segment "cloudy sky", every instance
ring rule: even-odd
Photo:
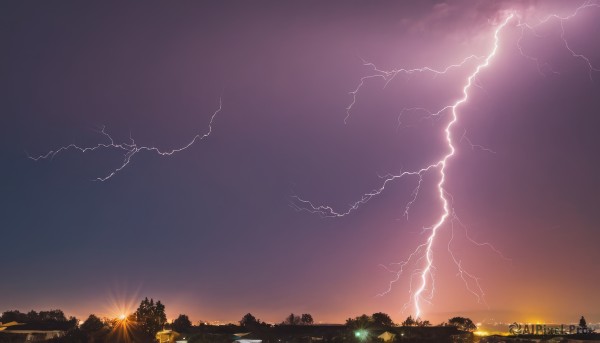
[[[424,174],[417,198],[404,216],[419,178],[408,177],[389,183],[383,192],[343,218],[327,218],[294,208],[294,196],[344,212],[365,194],[382,186],[382,176],[419,169],[441,159],[449,151],[443,133],[451,118],[449,110],[430,118],[421,110],[401,112],[409,107],[435,111],[460,100],[465,81],[482,59],[473,59],[441,76],[431,72],[399,73],[388,83],[381,77],[365,78],[350,112],[354,91],[366,75],[383,75],[364,62],[371,62],[381,70],[428,67],[441,70],[471,55],[487,56],[493,48],[494,31],[511,12],[517,15],[500,33],[498,51],[469,90],[469,100],[457,109],[459,119],[451,131],[457,151],[447,164],[445,186],[455,218],[442,224],[433,247],[435,290],[430,303],[422,303],[423,317],[436,323],[455,315],[469,315],[476,321],[495,319],[509,321],[575,321],[582,314],[592,322],[600,321],[598,226],[600,155],[600,74],[588,66],[600,66],[600,6],[593,3],[566,21],[553,18],[541,23],[549,14],[570,15],[584,2],[438,1],[309,1],[147,2],[143,3],[9,2],[1,3],[0,108],[0,259],[3,265],[0,286],[0,311],[60,308],[73,316],[114,315],[124,307],[131,312],[145,295],[165,302],[169,318],[184,312],[195,320],[238,320],[248,311],[264,321],[280,322],[288,313],[311,313],[317,322],[341,322],[351,316],[382,311],[398,321],[415,312],[414,302],[403,308],[418,285],[411,272],[424,269],[425,260],[418,258],[385,296],[378,296],[396,276],[386,268],[397,268],[428,235],[443,211],[436,186],[440,176],[438,168]],[[28,159],[70,144],[86,147],[111,142],[97,131],[104,126],[115,142],[171,150],[187,145],[195,135],[206,133],[221,98],[222,108],[213,119],[210,136],[169,157],[140,150],[125,168],[104,182],[92,181],[110,174],[123,163],[124,151],[110,147],[84,153],[71,149],[39,162]],[[479,302],[462,280],[448,250],[448,245],[462,268],[478,278],[486,300]]]

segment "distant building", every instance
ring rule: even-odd
[[[258,335],[255,333],[249,332],[247,333],[238,333],[234,334],[234,341],[237,343],[262,343],[262,338]]]
[[[378,336],[377,337],[381,339],[385,342],[390,342],[395,340],[396,334],[394,333],[388,332],[390,331],[385,331],[385,332],[381,334]]]
[[[172,343],[181,342],[179,341],[175,341],[181,336],[179,333],[172,330],[164,330],[157,332],[155,337],[158,342],[161,343]]]
[[[24,342],[42,342],[57,338],[63,337],[66,333],[64,331],[56,330],[4,330],[0,332],[3,334],[18,335],[22,336]]]
[[[44,330],[29,328],[27,324],[15,322],[3,323],[0,322],[0,332],[4,335],[11,335],[11,337],[18,336],[21,336],[23,342],[41,342],[49,340],[55,338],[59,338],[65,336],[65,331],[59,330]]]

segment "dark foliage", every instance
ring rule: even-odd
[[[301,323],[305,325],[310,325],[314,324],[314,322],[313,318],[311,314],[306,313],[301,315]]]
[[[153,299],[144,298],[140,304],[133,317],[137,325],[148,337],[153,338],[155,337],[156,333],[162,329],[166,322],[165,306],[159,301],[155,303]]]
[[[457,327],[459,330],[472,332],[476,330],[477,328],[475,324],[473,323],[471,319],[463,317],[454,317],[448,320],[448,324]]]
[[[68,331],[77,327],[78,321],[75,317],[71,317],[67,319],[62,310],[53,310],[37,312],[33,310],[27,313],[23,313],[17,310],[5,311],[0,318],[0,322],[6,323],[9,322],[17,322],[25,324],[19,327],[24,330],[53,330]]]
[[[192,324],[187,315],[183,314],[180,314],[177,319],[174,320],[172,324],[172,329],[177,332],[181,333],[189,331],[189,330],[192,326]]]
[[[374,325],[380,327],[391,327],[395,325],[389,315],[385,313],[379,312],[373,314],[371,317]]]
[[[252,315],[253,314],[248,313],[240,320],[240,325],[243,327],[247,328],[251,328],[256,327],[261,325],[261,321]]]

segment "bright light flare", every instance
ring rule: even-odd
[[[472,333],[475,335],[481,337],[485,336],[489,336],[490,334],[489,332],[485,331],[478,330]]]

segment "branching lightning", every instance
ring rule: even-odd
[[[540,37],[540,36],[535,29],[551,20],[558,20],[561,28],[561,33],[560,37],[565,47],[573,57],[582,60],[588,68],[590,81],[592,79],[592,73],[600,71],[600,68],[594,66],[588,57],[573,50],[570,46],[565,36],[565,30],[564,25],[565,21],[572,19],[583,10],[593,8],[600,8],[600,3],[595,2],[588,0],[574,10],[571,14],[564,16],[556,14],[551,14],[543,18],[538,19],[538,23],[534,25],[519,21],[518,25],[522,30],[522,35],[517,43],[519,50],[523,56],[535,62],[540,73],[543,74],[542,67],[545,66],[554,74],[558,74],[558,72],[554,70],[546,63],[541,64],[538,58],[526,54],[522,48],[521,43],[525,30],[531,31],[536,37]]]
[[[446,73],[453,69],[462,67],[471,60],[481,59],[482,56],[470,55],[457,64],[453,64],[441,69],[437,69],[429,67],[424,67],[409,69],[402,68],[388,71],[380,69],[372,63],[363,60],[363,65],[370,67],[375,74],[362,77],[357,87],[348,94],[352,94],[352,100],[346,109],[346,116],[344,121],[345,125],[350,116],[350,113],[356,103],[357,95],[364,85],[365,81],[376,78],[382,78],[385,82],[385,86],[394,79],[397,75],[401,74],[408,75],[425,72],[434,74],[434,76]],[[446,109],[446,108],[445,108],[434,114],[438,114]],[[416,108],[406,110],[416,110]]]
[[[106,149],[114,149],[123,152],[123,160],[121,164],[111,170],[107,175],[100,177],[96,177],[93,181],[106,181],[114,176],[129,165],[133,156],[143,151],[150,151],[162,156],[169,156],[187,149],[196,142],[206,139],[212,132],[212,126],[215,118],[222,109],[222,99],[219,99],[219,105],[210,118],[208,129],[204,134],[197,134],[186,144],[178,148],[167,150],[162,150],[156,147],[150,146],[138,146],[134,139],[130,136],[130,143],[116,143],[111,135],[107,133],[104,127],[98,132],[105,137],[107,142],[103,143],[99,143],[93,146],[83,147],[76,144],[70,144],[50,151],[42,155],[36,156],[27,156],[32,160],[37,161],[47,159],[52,159],[62,152],[69,150],[76,150],[83,153]]]
[[[537,58],[526,54],[522,44],[524,34],[527,30],[539,37],[535,28],[553,19],[559,20],[561,29],[561,39],[565,47],[573,57],[581,60],[586,64],[592,80],[592,73],[600,70],[594,66],[589,58],[572,49],[565,36],[564,22],[574,17],[581,11],[588,8],[600,8],[600,4],[587,1],[568,16],[550,15],[538,21],[535,25],[527,24],[514,12],[509,12],[494,30],[492,50],[485,56],[470,55],[458,63],[439,69],[424,67],[412,69],[381,70],[372,63],[363,61],[364,65],[369,67],[374,73],[361,78],[356,88],[350,92],[351,102],[347,107],[344,123],[347,123],[360,91],[369,79],[382,79],[386,86],[399,74],[410,75],[416,73],[432,73],[436,76],[447,73],[450,69],[466,67],[468,62],[474,61],[478,63],[467,77],[462,87],[462,97],[454,102],[434,112],[421,107],[403,109],[397,119],[400,127],[402,115],[410,111],[424,112],[427,118],[449,113],[450,119],[444,130],[447,152],[441,158],[418,170],[408,171],[384,176],[380,186],[364,194],[344,211],[338,211],[329,205],[318,204],[294,195],[291,205],[299,211],[305,211],[325,217],[344,217],[355,211],[360,207],[383,192],[390,183],[399,179],[413,177],[418,181],[405,208],[404,214],[407,218],[411,206],[417,199],[425,174],[434,171],[438,172],[437,191],[442,210],[434,224],[424,229],[428,234],[426,240],[415,248],[405,261],[381,267],[394,274],[386,290],[378,295],[382,296],[391,291],[394,284],[399,281],[408,268],[414,266],[409,278],[409,300],[403,307],[403,311],[412,303],[417,318],[422,315],[422,302],[430,303],[435,291],[435,268],[433,250],[440,229],[446,224],[451,224],[451,237],[447,244],[447,250],[457,269],[457,276],[461,278],[467,290],[481,303],[486,304],[485,295],[480,278],[465,269],[462,262],[450,248],[454,239],[454,224],[457,223],[465,229],[465,239],[477,246],[486,247],[508,260],[502,253],[489,243],[478,243],[470,237],[451,206],[451,197],[445,188],[446,180],[446,169],[456,150],[454,137],[452,131],[459,118],[459,108],[468,101],[472,87],[481,87],[477,80],[480,73],[490,65],[499,48],[501,33],[511,21],[521,30],[521,36],[517,42],[517,47],[523,57],[536,63],[539,73],[545,75],[544,70],[549,70],[553,73],[558,73]],[[472,143],[466,136],[466,130],[459,141],[466,141],[472,148],[494,153],[491,149]]]

